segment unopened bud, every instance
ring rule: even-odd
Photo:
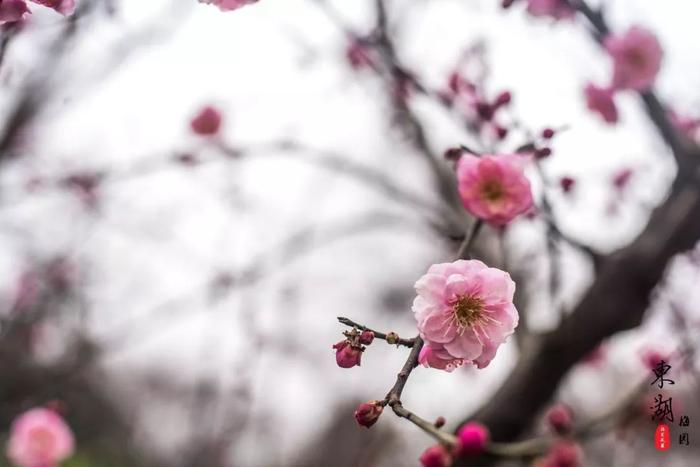
[[[440,416],[435,420],[434,425],[436,428],[440,428],[445,425],[446,421],[444,417]]]
[[[383,410],[383,407],[379,401],[374,400],[369,402],[363,403],[358,406],[354,414],[356,420],[359,425],[364,426],[368,428],[375,424]]]
[[[566,404],[558,403],[550,408],[546,414],[546,420],[550,428],[556,433],[560,435],[565,435],[571,431],[573,417],[571,409]]]
[[[387,343],[392,344],[396,344],[399,342],[399,338],[400,339],[398,334],[394,332],[389,332],[386,337],[386,339]]]
[[[368,330],[363,330],[359,337],[359,342],[364,345],[370,345],[373,341],[375,336],[373,331]]]
[[[362,349],[353,345],[348,341],[344,340],[333,345],[333,347],[336,351],[336,361],[339,367],[344,368],[351,368],[355,366],[360,366],[360,364],[362,353]]]

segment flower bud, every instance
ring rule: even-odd
[[[548,425],[554,432],[560,435],[568,434],[571,431],[573,415],[571,409],[566,404],[558,403],[550,408],[547,412],[545,417]]]
[[[559,182],[561,187],[565,194],[566,193],[570,193],[573,188],[575,184],[575,180],[571,177],[566,176],[561,178]]]
[[[379,401],[374,400],[369,402],[363,403],[358,406],[354,414],[356,420],[359,425],[369,428],[376,423],[383,410],[383,407]]]
[[[222,119],[221,113],[213,107],[207,106],[200,110],[200,112],[190,121],[190,126],[193,132],[202,136],[210,136],[216,134],[221,127]]]
[[[507,91],[505,91],[500,94],[497,97],[494,103],[494,107],[496,108],[500,108],[501,106],[506,105],[510,103],[512,98],[511,93]]]
[[[389,332],[386,337],[386,340],[388,344],[396,344],[398,343],[400,338],[398,334],[394,332]]]
[[[553,129],[549,128],[545,128],[542,132],[542,137],[545,139],[551,139],[554,135],[555,133]]]
[[[552,151],[550,148],[546,147],[541,147],[543,148],[536,149],[535,154],[534,153],[535,158],[540,159],[548,157],[551,155]]]
[[[332,345],[336,352],[336,361],[339,367],[344,368],[351,368],[355,366],[360,366],[360,362],[362,353],[362,349],[352,345],[349,341],[345,340]]]
[[[470,422],[461,427],[458,433],[458,445],[456,450],[460,456],[469,456],[483,453],[490,437],[488,429],[482,424],[475,422]]]
[[[364,345],[370,345],[373,341],[375,336],[373,331],[368,330],[363,330],[359,337],[359,342]]]
[[[452,463],[452,458],[450,454],[444,446],[439,444],[430,447],[424,451],[420,458],[420,460],[422,467],[449,467]]]
[[[434,425],[436,428],[440,428],[445,425],[446,421],[444,417],[442,416],[440,416],[435,420]]]

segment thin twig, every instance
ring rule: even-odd
[[[387,334],[370,328],[361,324],[355,322],[345,317],[337,317],[338,321],[343,324],[347,326],[356,328],[362,331],[366,330],[371,331],[374,335],[374,337],[383,340],[387,340]],[[412,348],[415,343],[415,339],[398,338],[398,340],[393,344]]]

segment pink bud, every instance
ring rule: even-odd
[[[483,425],[477,422],[470,422],[461,427],[458,433],[458,441],[457,452],[462,456],[467,456],[476,455],[484,452],[486,446],[489,440],[489,433],[487,428]]]
[[[641,358],[643,363],[645,367],[649,369],[653,369],[657,367],[662,361],[668,361],[669,357],[657,349],[651,348],[646,348],[642,351]]]
[[[359,425],[364,426],[368,428],[375,424],[384,409],[380,402],[376,400],[360,404],[357,408],[354,414],[356,420]]]
[[[216,109],[210,106],[205,107],[191,120],[190,125],[193,132],[199,135],[206,136],[215,135],[219,131],[222,121],[221,113]]]
[[[552,150],[550,148],[546,147],[542,147],[535,150],[534,156],[538,159],[542,159],[548,157],[552,154]]]
[[[494,108],[499,108],[510,103],[512,99],[512,96],[510,92],[506,91],[504,91],[498,95],[494,103]]]
[[[368,68],[374,66],[374,61],[371,55],[371,51],[361,39],[352,38],[346,50],[346,57],[352,68],[357,69]]]
[[[553,431],[560,435],[564,435],[571,432],[573,415],[571,409],[566,404],[558,403],[550,408],[547,412],[545,417],[548,424]]]
[[[573,188],[575,184],[575,180],[571,177],[567,176],[561,178],[559,182],[561,187],[565,194],[566,193],[570,193]]]
[[[452,457],[445,447],[439,444],[430,447],[424,451],[420,458],[420,460],[422,467],[449,467],[452,463]]]
[[[349,341],[345,340],[332,345],[335,350],[336,348],[336,361],[339,367],[344,368],[351,368],[355,366],[360,366],[360,362],[362,353],[362,349],[352,345]]]
[[[504,127],[496,125],[495,128],[496,135],[499,140],[502,140],[506,138],[508,134],[508,129]]]
[[[478,102],[476,105],[476,111],[480,118],[485,121],[490,121],[493,117],[496,109],[492,106],[485,102]]]
[[[551,467],[577,467],[581,465],[581,454],[580,449],[577,444],[567,441],[563,441],[554,445],[545,459],[542,466]]]
[[[551,139],[554,135],[555,133],[553,129],[549,128],[545,128],[542,132],[542,137],[546,139]]]
[[[359,342],[364,345],[370,345],[373,341],[375,336],[373,332],[369,330],[365,330],[360,334],[359,338]]]

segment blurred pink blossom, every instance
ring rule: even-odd
[[[614,67],[612,85],[618,89],[632,89],[642,91],[649,89],[652,85],[660,69],[663,53],[661,46],[654,34],[643,28],[635,26],[630,28],[624,34],[607,37],[604,42],[605,47],[613,59]]]
[[[54,467],[72,454],[74,447],[74,437],[69,427],[55,411],[44,408],[34,408],[18,416],[13,422],[7,449],[7,456],[19,467]]]
[[[208,4],[212,4],[218,7],[222,11],[230,11],[235,10],[249,4],[255,3],[259,0],[199,0],[200,3]]]
[[[544,17],[548,16],[557,20],[564,19],[568,19],[573,17],[575,12],[568,4],[565,0],[528,0],[527,11],[532,15],[538,17]]]
[[[458,188],[464,206],[471,214],[493,225],[498,226],[506,224],[511,221],[517,216],[527,211],[533,204],[533,200],[529,182],[523,171],[523,158],[515,155],[487,155],[480,157],[472,155],[465,155],[460,158],[457,167]]]
[[[420,458],[421,466],[424,467],[449,467],[452,463],[452,456],[443,445],[437,444],[426,449],[422,454]]]
[[[200,110],[198,114],[191,120],[190,125],[193,132],[199,135],[208,136],[218,133],[222,122],[222,115],[215,107],[207,106]]]
[[[495,268],[490,268],[478,260],[459,260],[452,263],[434,264],[415,284],[417,294],[412,307],[418,326],[419,332],[429,350],[423,351],[421,364],[450,371],[450,365],[457,366],[461,363],[471,362],[479,368],[485,368],[494,357],[498,348],[513,332],[518,323],[518,313],[512,302],[515,289],[515,284],[508,273]]]
[[[30,14],[29,8],[24,0],[0,0],[0,24],[21,21],[28,14]]]
[[[618,111],[614,99],[614,88],[602,88],[590,83],[588,83],[584,90],[588,109],[599,114],[605,122],[613,124],[618,121]]]
[[[477,422],[469,422],[460,428],[458,432],[458,445],[457,450],[460,456],[468,456],[477,455],[483,453],[485,450],[490,437],[488,429],[483,425]]]
[[[74,13],[76,5],[74,0],[30,0],[33,2],[50,8],[54,10],[63,15],[70,15]]]

